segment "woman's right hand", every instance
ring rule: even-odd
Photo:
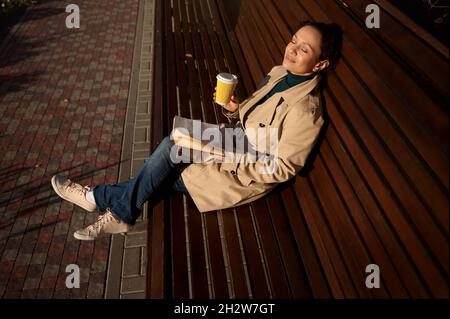
[[[229,103],[223,106],[222,107],[231,112],[235,112],[239,107],[239,100],[236,96],[232,95]],[[213,94],[213,100],[215,103],[216,97],[216,87]]]

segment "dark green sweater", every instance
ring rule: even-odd
[[[308,80],[313,78],[315,74],[308,75],[306,76],[296,75],[288,71],[287,76],[286,76],[267,94],[256,103],[255,106],[263,103],[276,93],[284,91],[290,88]]]

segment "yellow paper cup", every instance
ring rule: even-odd
[[[216,95],[216,103],[222,106],[223,106],[229,103],[232,95],[238,82],[237,76],[229,73],[219,73],[216,78],[217,78]]]

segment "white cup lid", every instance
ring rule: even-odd
[[[229,73],[223,72],[221,73],[219,73],[216,77],[217,79],[222,81],[226,83],[237,83],[238,81],[237,76]]]

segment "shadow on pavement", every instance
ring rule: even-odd
[[[78,168],[87,168],[86,162],[85,163],[63,170],[46,174],[42,177],[31,180],[28,183],[14,187],[3,192],[0,202],[0,207],[5,207],[15,202],[20,202],[21,208],[11,217],[0,216],[0,231],[13,225],[16,218],[22,217],[27,215],[31,215],[42,208],[63,200],[54,193],[50,180],[53,175],[58,174],[66,175],[71,170]],[[9,167],[3,168],[0,172],[0,185],[15,179],[22,174],[27,171],[32,174],[33,167],[24,167],[20,168]],[[130,160],[126,160],[110,164],[99,169],[90,169],[77,175],[67,176],[74,181],[78,181],[94,177],[97,172],[119,165]],[[23,232],[8,235],[0,239],[1,240],[31,231],[31,228]],[[34,184],[39,181],[40,186],[28,186]],[[48,224],[39,226],[44,228]],[[29,204],[25,203],[29,200]],[[5,210],[4,214],[8,212]]]

